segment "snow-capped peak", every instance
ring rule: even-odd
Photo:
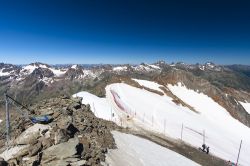
[[[215,64],[211,62],[207,62],[206,64],[205,62],[205,66],[206,66],[210,68],[214,68],[215,66]]]
[[[70,68],[75,69],[79,66],[75,64],[75,65],[70,66],[72,67]]]
[[[127,66],[117,66],[113,68],[113,71],[126,71],[127,70]]]

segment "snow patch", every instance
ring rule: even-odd
[[[164,91],[158,87],[162,87],[162,85],[158,84],[158,83],[146,80],[135,79],[131,79],[133,80],[140,84],[142,86],[144,86],[151,89],[159,91],[164,93]]]
[[[71,67],[72,69],[76,69],[77,67],[77,65],[72,65]]]
[[[164,166],[166,165],[171,166],[196,166],[200,165],[187,158],[173,151],[163,147],[145,139],[143,139],[133,135],[121,133],[116,131],[112,132],[118,149],[113,149],[109,150],[109,151],[106,158],[107,163],[113,166],[117,165],[122,166],[134,165],[139,166],[153,166],[151,165]]]
[[[127,67],[125,66],[116,66],[118,67],[114,67],[113,70],[114,71],[126,71],[127,69]]]
[[[247,103],[241,102],[239,102],[244,108],[248,113],[249,115],[250,113],[250,103],[245,102]]]
[[[53,68],[49,68],[49,70],[51,70],[54,74],[55,76],[59,77],[65,74],[66,72],[66,70],[55,69]]]
[[[153,65],[148,65],[151,67],[155,69],[160,70],[161,68],[159,66]]]
[[[97,77],[100,73],[95,74],[92,70],[83,70],[84,76],[84,77],[88,76],[93,78]]]
[[[11,74],[8,72],[3,72],[4,68],[2,69],[0,69],[0,76],[7,76]]]

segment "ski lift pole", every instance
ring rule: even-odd
[[[242,140],[241,140],[238,154],[237,159],[236,166],[238,166],[238,163],[241,149],[242,144]]]
[[[5,96],[5,100],[6,104],[5,102],[6,110],[6,135],[7,145],[8,145],[11,138],[10,137],[10,117],[9,112],[8,97],[6,93],[4,94]]]

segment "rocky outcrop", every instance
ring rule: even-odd
[[[33,124],[30,120],[26,120],[20,117],[11,123],[12,129],[11,136],[12,140],[10,142],[11,148],[7,150],[5,146],[0,149],[0,156],[5,159],[0,159],[0,163],[6,163],[6,161],[11,165],[56,165],[101,165],[101,162],[105,161],[105,154],[108,148],[115,148],[115,143],[110,131],[114,129],[119,128],[112,122],[106,121],[95,117],[91,110],[89,105],[85,105],[81,104],[81,98],[70,98],[66,96],[63,96],[59,98],[53,98],[48,100],[44,100],[34,105],[30,106],[30,117],[33,117],[45,115],[49,115],[53,117],[53,121],[49,121],[44,124]]]

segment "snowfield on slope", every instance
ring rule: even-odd
[[[88,92],[84,92],[84,91],[73,95],[73,97],[83,97],[82,104],[89,104],[92,110],[96,117],[101,118],[106,120],[110,120],[114,121],[118,123],[119,120],[117,115],[116,112],[113,111],[111,106],[110,105],[107,101],[106,98],[101,98],[94,95]]]
[[[226,160],[236,161],[238,152],[238,150],[241,139],[243,140],[241,155],[239,161],[241,165],[250,165],[249,155],[250,153],[250,129],[238,121],[231,117],[229,113],[221,106],[206,95],[196,92],[178,84],[177,86],[168,85],[168,87],[172,92],[174,94],[182,100],[196,109],[200,113],[195,113],[188,108],[174,103],[170,97],[166,96],[161,96],[143,89],[136,88],[123,83],[115,83],[117,84],[112,84],[106,87],[106,96],[115,111],[127,114],[131,117],[133,117],[134,126],[139,126],[145,129],[160,132],[174,138],[181,138],[181,132],[182,124],[184,124],[183,137],[184,141],[198,148],[203,144],[203,130],[205,130],[205,139],[206,143],[210,148],[211,153]]]
[[[6,76],[10,75],[10,72],[3,72],[4,69],[0,69],[0,78],[2,76]]]
[[[158,87],[161,87],[163,85],[158,84],[158,83],[146,80],[135,79],[131,79],[133,80],[140,84],[142,86],[144,86],[151,89],[159,91],[164,93],[164,91]]]
[[[154,165],[161,166],[199,166],[198,164],[187,158],[175,152],[156,144],[152,142],[138,137],[133,135],[121,133],[116,131],[112,132],[118,149],[111,149],[106,156],[106,162],[111,166],[117,166],[115,165],[124,166],[150,166]]]
[[[118,67],[114,67],[113,70],[114,71],[126,71],[127,70],[127,66],[116,66]]]
[[[187,88],[179,83],[176,85],[168,85],[169,90],[175,95],[183,101],[196,109],[200,113],[195,113],[188,108],[177,104],[172,101],[172,98],[165,95],[161,96],[155,93],[150,92],[144,89],[140,89],[123,83],[117,83],[106,86],[106,98],[101,98],[86,92],[77,93],[77,96],[83,97],[83,104],[89,104],[96,115],[96,116],[107,120],[111,120],[113,113],[116,120],[116,123],[124,127],[128,126],[137,129],[143,128],[145,130],[150,130],[161,133],[173,138],[181,139],[182,123],[184,126],[182,136],[184,141],[198,148],[203,144],[203,131],[205,131],[205,142],[210,148],[211,153],[226,160],[236,161],[239,147],[240,141],[243,140],[239,163],[246,166],[250,165],[249,155],[250,153],[250,129],[235,119],[222,107],[212,99],[206,95]],[[127,115],[129,115],[129,120],[127,119]],[[154,87],[147,86],[152,89]]]

